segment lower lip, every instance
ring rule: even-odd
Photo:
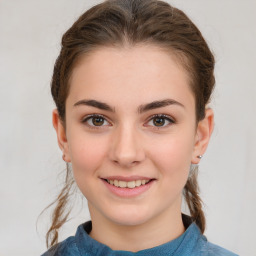
[[[126,197],[126,198],[139,196],[145,192],[150,189],[150,188],[153,184],[155,181],[156,180],[151,180],[151,181],[144,185],[139,186],[134,188],[125,188],[117,187],[108,183],[108,182],[102,179],[103,182],[110,191],[114,194],[120,197]]]

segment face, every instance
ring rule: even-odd
[[[182,191],[187,179],[191,163],[196,163],[196,155],[202,154],[199,144],[200,132],[196,123],[195,108],[195,99],[189,85],[189,79],[186,72],[173,56],[154,46],[143,45],[130,48],[100,48],[89,56],[85,56],[74,69],[70,82],[70,90],[66,103],[66,130],[61,140],[62,127],[58,128],[60,144],[66,154],[66,161],[71,161],[75,180],[80,190],[87,199],[92,218],[97,215],[112,222],[123,225],[135,225],[149,222],[165,213],[172,214],[176,212],[180,213]]]

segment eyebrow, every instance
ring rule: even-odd
[[[77,102],[73,105],[75,106],[79,106],[82,105],[91,106],[99,109],[108,111],[113,112],[115,112],[115,109],[111,107],[107,104],[99,101],[93,100],[81,100]]]
[[[162,100],[154,101],[153,102],[141,105],[138,108],[138,113],[141,114],[147,111],[163,107],[171,105],[176,105],[185,108],[185,106],[179,102],[175,100],[171,99],[166,99]],[[95,100],[88,100],[84,99],[79,101],[74,104],[74,107],[83,105],[88,106],[94,107],[99,109],[104,110],[115,113],[115,108],[112,107],[106,103]]]
[[[172,99],[163,99],[165,100],[154,101],[150,103],[143,105],[139,106],[138,110],[138,114],[139,112],[140,114],[147,111],[163,107],[171,105],[175,105],[185,108],[184,105],[177,101]]]

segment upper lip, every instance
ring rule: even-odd
[[[149,177],[143,176],[107,176],[105,177],[101,177],[101,179],[110,180],[127,181],[125,182],[140,180],[150,180],[154,179]]]

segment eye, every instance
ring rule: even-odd
[[[94,115],[90,115],[86,117],[82,120],[82,123],[85,123],[88,127],[93,129],[104,126],[109,126],[110,124],[106,119],[104,116],[100,115],[92,114]]]
[[[153,126],[158,128],[165,127],[166,127],[176,122],[170,117],[166,115],[160,114],[161,115],[157,114],[159,115],[155,115],[149,120],[148,125]]]

